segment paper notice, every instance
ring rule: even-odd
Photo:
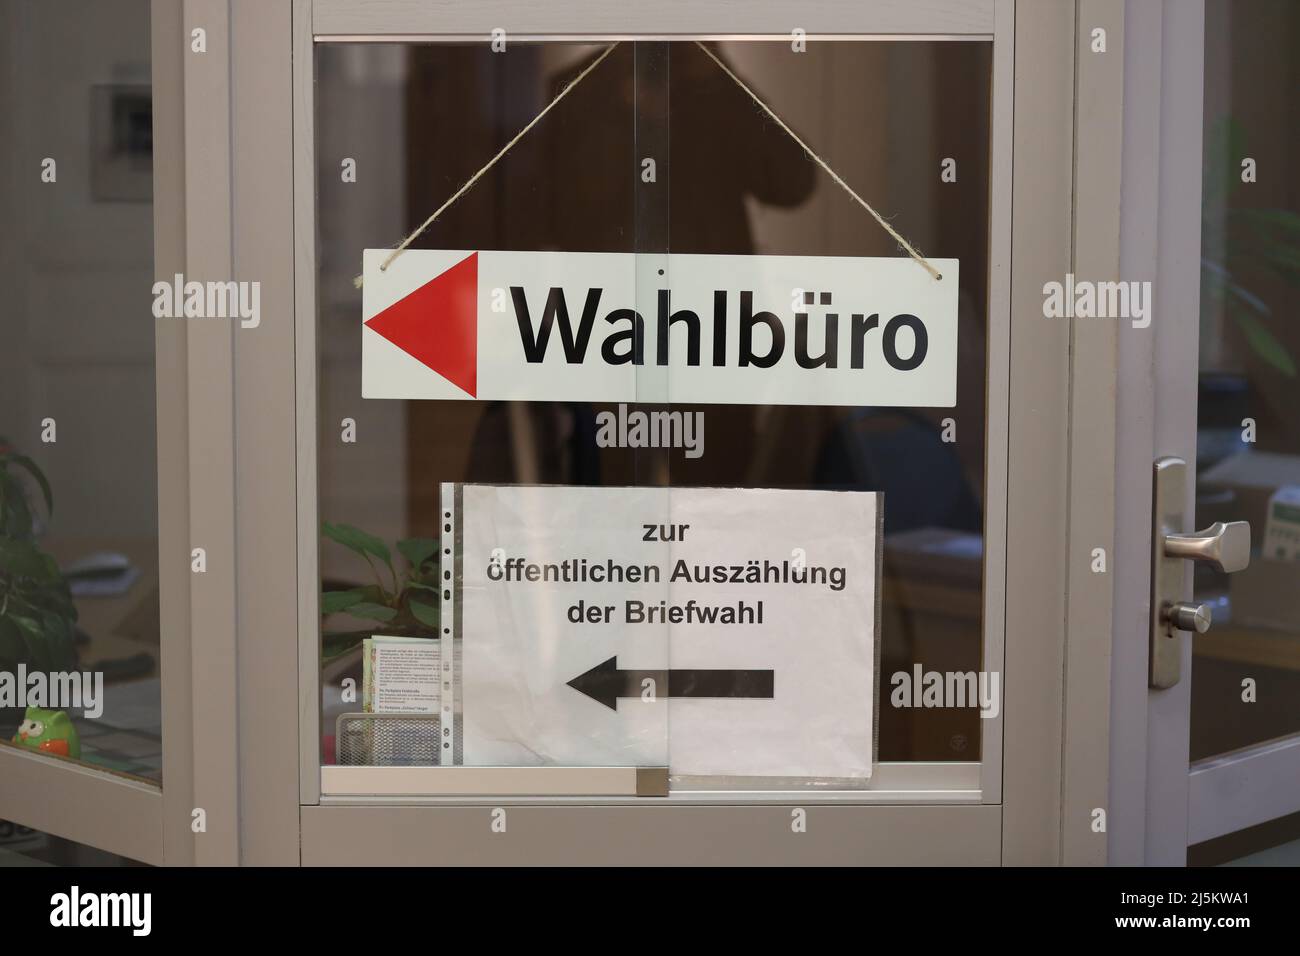
[[[440,704],[440,648],[437,641],[414,638],[376,636],[366,641],[363,669],[363,709],[368,712],[386,713],[437,714]]]

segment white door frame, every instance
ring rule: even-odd
[[[1118,576],[1114,609],[1113,724],[1127,730],[1111,739],[1113,782],[1109,826],[1111,859],[1120,864],[1184,865],[1186,858],[1190,645],[1184,644],[1183,681],[1167,691],[1148,690],[1152,469],[1156,456],[1190,450],[1194,462],[1199,284],[1203,3],[1190,3],[1130,5],[1127,27],[1132,55],[1126,65],[1126,135],[1124,147],[1123,277],[1153,281],[1154,318],[1149,329],[1134,329],[1126,323],[1120,330],[1116,467],[1119,486],[1127,490],[1117,501],[1115,565],[1128,571]]]
[[[162,856],[169,863],[621,861],[653,862],[1102,863],[1108,842],[1093,829],[1094,809],[1109,807],[1110,725],[1112,575],[1089,572],[1092,548],[1110,548],[1116,506],[1114,448],[1117,355],[1114,329],[1043,318],[1042,283],[1085,270],[1107,279],[1117,273],[1121,129],[1123,133],[1125,0],[1046,4],[993,0],[912,3],[907,0],[726,3],[670,0],[650,6],[592,2],[336,0],[154,0],[155,70],[169,70],[169,93],[157,79],[156,271],[262,282],[262,326],[253,330],[190,322],[159,335],[160,515],[178,515],[162,531],[164,559],[203,545],[209,571],[191,576],[184,561],[163,572],[165,755]],[[483,840],[490,804],[416,805],[405,799],[330,802],[318,795],[315,570],[315,352],[315,282],[311,70],[313,37],[485,36],[502,23],[519,35],[789,35],[791,30],[900,38],[938,35],[994,37],[988,461],[1005,461],[1004,493],[988,500],[990,613],[985,648],[1004,673],[1004,718],[986,729],[978,789],[937,795],[899,794],[883,801],[809,807],[816,822],[801,841],[789,839],[789,803],[621,805],[591,801],[512,801],[510,839]],[[1089,32],[1098,24],[1108,31],[1110,56],[1088,57]],[[190,30],[207,30],[207,53],[190,52]],[[208,829],[195,835],[190,825],[194,808],[204,809]],[[183,392],[163,404],[164,380]]]
[[[184,440],[184,456],[159,465],[187,477],[184,492],[159,496],[186,515],[185,533],[163,547],[207,547],[208,572],[173,576],[163,618],[180,622],[164,648],[164,701],[178,712],[165,756],[164,859],[168,862],[258,863],[435,861],[1023,863],[1105,863],[1106,839],[1093,830],[1093,808],[1107,806],[1110,679],[1110,622],[1112,576],[1087,573],[1092,547],[1109,547],[1115,471],[1106,464],[1114,422],[1114,331],[1043,317],[1042,284],[1085,266],[1109,279],[1118,265],[1118,170],[1123,38],[1124,0],[1047,4],[994,0],[913,3],[906,0],[724,3],[681,0],[624,6],[580,0],[545,5],[515,0],[429,4],[410,0],[185,0],[180,17],[168,0],[154,0],[156,48],[184,51],[173,78],[183,97],[160,116],[160,131],[181,176],[162,176],[156,194],[160,271],[262,282],[262,323],[256,330],[187,322],[166,350],[185,380],[185,408],[160,407],[160,432]],[[311,73],[313,36],[486,36],[502,23],[516,35],[733,35],[846,34],[900,38],[934,34],[994,37],[990,275],[989,462],[1005,461],[1004,493],[987,501],[990,605],[985,648],[1004,673],[1004,719],[986,729],[979,787],[921,805],[915,792],[872,803],[809,805],[809,833],[790,839],[789,802],[632,805],[591,801],[512,801],[509,836],[486,837],[491,804],[415,805],[408,799],[330,802],[318,795],[316,671],[314,241]],[[1105,24],[1115,56],[1091,60],[1085,53],[1092,24]],[[190,30],[207,30],[207,53],[189,52]],[[189,826],[193,809],[204,808],[208,829],[195,835]]]
[[[295,183],[300,191],[295,211],[296,245],[299,254],[297,334],[300,462],[311,463],[298,473],[299,636],[301,731],[301,797],[304,805],[357,804],[351,787],[345,800],[321,787],[314,703],[319,691],[316,459],[316,324],[315,193],[312,181],[317,165],[311,122],[313,104],[312,47],[321,43],[435,39],[488,41],[491,23],[521,23],[508,34],[516,40],[581,38],[601,42],[622,38],[712,35],[720,15],[734,26],[717,35],[732,37],[772,36],[772,23],[790,23],[788,6],[778,1],[752,5],[740,21],[724,5],[701,3],[667,13],[621,10],[610,14],[609,33],[581,28],[600,5],[580,2],[548,5],[542,13],[528,4],[450,3],[432,12],[423,4],[375,5],[374,16],[358,17],[358,5],[301,1],[303,16],[295,21],[297,112]],[[854,800],[871,804],[998,803],[1001,795],[1001,714],[981,723],[983,760],[978,763],[897,763],[878,766],[870,790],[854,793]],[[996,24],[968,5],[951,4],[952,10],[918,12],[891,0],[866,11],[849,11],[838,2],[799,11],[811,43],[821,35],[892,38],[991,36]],[[997,205],[990,226],[990,271],[1004,280],[991,283],[991,312],[1004,320],[989,323],[989,388],[991,405],[1007,391],[1006,271],[1009,255],[1009,217]],[[1005,539],[995,535],[986,555],[986,654],[1001,662],[1005,594],[999,585],[1005,571]],[[1006,421],[991,419],[988,431],[988,526],[1001,527],[1006,519]],[[673,795],[680,801],[740,803],[800,800],[804,803],[843,803],[844,794],[710,792]],[[1005,134],[993,147],[994,188],[1009,186],[1010,130],[1003,127]],[[375,779],[375,796],[384,792],[382,770],[366,770]],[[1010,57],[1001,60],[1004,91],[1010,82]],[[1010,121],[995,105],[992,124]],[[503,796],[468,800],[490,806]],[[1002,5],[1009,28],[1010,5]],[[774,34],[787,39],[790,27]]]
[[[1104,862],[1106,841],[1093,833],[1089,808],[1105,803],[1109,579],[1080,575],[1067,543],[1071,527],[1096,527],[1098,515],[1108,518],[1113,470],[1096,468],[1099,483],[1067,507],[1073,434],[1068,416],[1086,407],[1073,399],[1071,343],[1077,364],[1108,361],[1113,368],[1113,338],[1042,319],[1042,281],[1071,271],[1076,246],[1103,261],[1118,263],[1114,234],[1107,248],[1104,221],[1091,222],[1087,209],[1118,206],[1118,175],[1088,183],[1082,226],[1074,203],[1075,144],[1103,142],[1104,136],[1075,136],[1099,119],[1118,127],[1112,64],[1078,62],[1082,75],[1074,76],[1079,39],[1073,6],[1020,5],[1007,0],[932,5],[893,2],[800,4],[796,19],[786,3],[753,3],[739,16],[734,7],[708,2],[613,8],[593,3],[338,3],[337,0],[295,0],[302,854],[304,861],[615,859],[631,838],[646,852],[663,853],[665,861],[697,858],[829,861]],[[617,801],[512,801],[511,841],[483,842],[490,801],[460,800],[458,806],[396,798],[342,799],[320,796],[316,748],[314,168],[310,61],[313,40],[484,37],[503,23],[513,36],[787,35],[796,25],[810,34],[995,36],[991,231],[990,462],[1010,454],[1006,495],[991,495],[987,508],[991,530],[1006,520],[1006,537],[991,533],[989,585],[1001,602],[1003,582],[1014,582],[1015,601],[1005,609],[1007,737],[985,734],[987,760],[974,805],[915,806],[937,796],[904,791],[813,811],[823,814],[825,837],[795,851],[778,834],[788,831],[788,804],[738,807],[734,795],[715,806],[617,805]],[[1103,18],[1116,44],[1123,44],[1118,2],[1083,1],[1090,18]],[[1098,90],[1093,113],[1075,115],[1075,82]],[[1106,403],[1087,405],[1086,435],[1106,427]],[[1068,721],[1064,712],[1066,690],[1092,706]],[[995,613],[986,639],[995,656],[1001,630]],[[637,833],[655,832],[655,850],[647,851]],[[1086,597],[1067,609],[1067,586]],[[1032,36],[1034,42],[1013,46],[1015,33]],[[1024,210],[1009,238],[1012,209]],[[994,373],[1000,362],[1010,361],[1009,377]],[[726,828],[713,823],[718,812],[727,812]],[[574,846],[586,846],[587,857],[574,857]]]
[[[1153,280],[1154,320],[1146,331],[1121,327],[1117,472],[1124,493],[1117,505],[1116,566],[1133,569],[1118,580],[1116,593],[1113,721],[1127,730],[1111,741],[1114,782],[1110,834],[1112,860],[1122,864],[1184,865],[1188,846],[1300,810],[1300,734],[1191,763],[1189,759],[1194,637],[1182,636],[1181,681],[1165,691],[1146,687],[1150,593],[1152,465],[1157,457],[1176,456],[1187,461],[1187,501],[1194,501],[1199,359],[1199,295],[1205,11],[1202,0],[1129,5],[1127,29],[1135,55],[1126,60],[1123,245],[1124,278]],[[1191,595],[1190,561],[1183,588]]]

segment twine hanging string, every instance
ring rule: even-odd
[[[409,235],[387,256],[380,266],[381,273],[448,208],[470,189],[554,107],[607,57],[619,45],[617,40],[604,50],[597,58],[562,89],[560,93],[508,142],[501,149],[496,155],[457,190],[452,196]],[[362,288],[362,276],[354,278],[354,286]]]
[[[811,159],[815,162],[870,215],[901,247],[936,280],[942,280],[942,275],[868,203],[860,196],[718,57],[700,41],[694,41],[699,48],[798,144]],[[599,57],[568,83],[554,99],[524,127],[485,165],[466,182],[441,206],[395,248],[380,266],[381,273],[448,208],[458,200],[580,82],[596,68],[618,45],[617,41],[604,50]],[[353,282],[359,289],[364,283],[359,275]]]
[[[867,211],[886,232],[918,263],[936,280],[941,280],[941,274],[909,243],[869,204],[863,199],[813,150],[752,90],[705,45],[697,39],[696,44],[706,55],[762,108],[804,151],[814,161],[863,208]]]

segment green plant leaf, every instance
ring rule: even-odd
[[[320,609],[322,616],[343,611],[359,603],[374,599],[372,595],[367,594],[367,589],[356,588],[343,591],[326,592],[321,595]]]
[[[11,612],[38,619],[45,614],[51,614],[68,621],[75,621],[77,616],[74,606],[57,590],[50,587],[25,587],[19,586],[11,590],[7,596],[7,608]]]
[[[346,632],[326,632],[322,634],[322,641],[321,650],[323,662],[327,662],[344,654],[360,644],[363,640],[370,636],[370,631],[350,631]]]
[[[1239,159],[1244,153],[1244,136],[1241,128],[1231,116],[1224,116],[1210,125],[1204,138],[1203,159],[1203,208],[1216,208],[1233,192],[1240,186],[1240,166]]]
[[[26,647],[28,663],[35,669],[47,671],[56,670],[49,643],[46,639],[42,626],[35,620],[24,616],[12,614],[7,618],[17,626]]]
[[[1266,267],[1270,268],[1279,274],[1285,279],[1295,280],[1300,274],[1300,248],[1292,247],[1281,244],[1273,244],[1258,251],[1254,258]]]
[[[0,618],[0,670],[11,672],[16,668],[17,664],[24,662],[28,655],[27,647],[19,628],[6,616]]]
[[[432,558],[435,559],[441,543],[437,539],[421,538],[409,538],[396,541],[396,546],[398,550],[410,563],[413,568],[418,570],[424,563]]]
[[[56,564],[31,543],[27,541],[8,539],[0,539],[0,573],[22,576],[48,582],[61,581]]]
[[[27,616],[38,617],[45,612],[50,612],[71,623],[78,619],[78,614],[65,583],[61,580],[47,583],[34,581],[30,579],[21,579],[13,583],[12,589],[9,593],[10,606],[26,608]]]
[[[347,613],[355,617],[379,621],[386,623],[391,621],[396,617],[398,612],[393,608],[378,604],[367,602],[363,602],[352,605],[347,609]]]
[[[322,522],[322,533],[327,537],[362,555],[371,555],[381,558],[392,569],[391,553],[385,543],[380,539],[350,525]]]
[[[1239,305],[1243,305],[1264,318],[1270,315],[1271,311],[1265,302],[1229,277],[1226,283],[1226,290],[1229,296],[1236,301]]]
[[[1256,316],[1244,311],[1235,311],[1234,315],[1253,350],[1267,362],[1289,377],[1297,377],[1296,365],[1288,350]]]
[[[1300,239],[1300,214],[1285,209],[1245,207],[1233,207],[1228,210],[1228,216],[1232,219],[1266,234],[1270,231],[1287,235],[1293,240]]]
[[[412,615],[422,624],[435,630],[439,625],[440,618],[438,609],[414,600],[409,600],[409,608]]]
[[[40,613],[40,609],[28,602],[14,595],[10,594],[3,603],[5,610],[6,619],[21,617],[33,618]]]
[[[31,513],[22,486],[15,477],[5,470],[0,469],[0,533],[15,538],[30,538],[32,529]]]
[[[52,516],[53,510],[52,492],[48,481],[42,470],[27,456],[11,453],[4,456],[3,460],[21,466],[36,480],[42,492],[45,502],[48,515]]]
[[[77,657],[72,627],[66,619],[52,613],[46,612],[41,615],[42,632],[49,651],[53,670],[66,671],[75,669]]]
[[[39,552],[46,567],[47,575],[47,579],[52,583],[62,583],[63,579],[61,570],[58,565],[57,561],[50,555],[44,552]]]

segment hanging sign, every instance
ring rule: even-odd
[[[366,398],[423,399],[952,407],[956,399],[958,261],[929,259],[941,277],[936,279],[910,258],[875,258],[425,250],[408,249],[381,270],[392,251],[371,249],[364,251],[362,396]]]
[[[880,497],[878,493],[755,489],[443,485],[443,501],[458,548],[453,601],[456,638],[460,639],[464,764],[482,766],[667,766],[672,774],[866,779],[873,769],[877,691]]]

